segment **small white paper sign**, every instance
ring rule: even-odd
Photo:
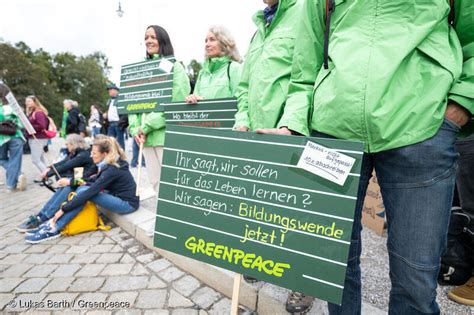
[[[168,60],[166,59],[162,59],[159,65],[159,69],[160,68],[167,73],[170,73],[174,66],[174,64]]]
[[[356,160],[356,159],[310,141],[308,141],[297,165],[298,167],[324,178],[337,184],[343,186]]]

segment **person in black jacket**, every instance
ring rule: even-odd
[[[65,131],[66,135],[76,133],[74,134],[79,134],[86,130],[86,123],[85,118],[82,113],[81,113],[77,102],[72,100],[67,99],[63,101],[64,106],[68,112],[68,116],[67,118]]]
[[[96,176],[91,176],[85,184],[77,189],[77,196],[71,200],[62,205],[60,209],[49,222],[38,229],[35,234],[26,236],[26,242],[33,244],[42,242],[49,239],[54,239],[60,236],[61,229],[65,226],[80,212],[87,201],[92,201],[97,205],[110,211],[122,214],[127,214],[136,211],[139,206],[139,198],[135,195],[136,189],[136,184],[129,170],[125,154],[115,138],[103,136],[99,136],[94,140],[91,157],[98,167],[98,172]]]
[[[37,214],[31,216],[16,228],[18,232],[26,232],[38,228],[40,224],[53,217],[58,210],[62,202],[66,200],[68,195],[72,190],[70,184],[74,177],[74,169],[83,168],[83,178],[87,178],[93,174],[97,173],[97,168],[92,159],[90,147],[80,135],[74,134],[69,134],[66,139],[66,145],[69,154],[64,159],[48,168],[42,174],[42,178],[46,179],[55,175],[58,180],[58,184],[60,187]]]

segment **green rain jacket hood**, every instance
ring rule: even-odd
[[[235,127],[245,126],[253,130],[260,128],[274,128],[280,123],[297,132],[308,135],[307,113],[295,112],[288,112],[286,121],[280,121],[282,114],[286,110],[284,106],[287,94],[291,71],[296,34],[296,21],[300,20],[301,10],[301,1],[291,0],[280,0],[279,6],[271,24],[267,27],[262,10],[257,12],[253,19],[258,28],[250,45],[243,68],[241,81],[237,89],[238,105]]]
[[[365,142],[365,152],[379,152],[420,142],[434,136],[442,123],[448,99],[456,102],[472,113],[474,109],[474,0],[455,0],[455,21],[453,27],[447,22],[450,9],[449,0],[411,1],[373,0],[337,0],[330,25],[329,56],[329,69],[322,68],[325,19],[325,0],[304,0],[293,63],[292,76],[287,103],[288,114],[307,112],[307,107],[311,109],[311,128],[338,138]]]
[[[154,113],[134,114],[129,115],[129,127],[131,136],[136,136],[141,128],[144,133],[146,136],[146,141],[144,145],[146,147],[162,146],[164,144],[165,132],[165,125],[166,125],[164,113],[160,112],[152,112]],[[172,101],[183,101],[190,91],[189,79],[184,68],[180,62],[176,61],[173,68],[173,82]],[[144,123],[141,125],[141,116],[145,114]],[[152,59],[159,59],[160,55],[155,55]]]
[[[235,96],[236,88],[240,80],[241,68],[241,64],[232,60],[227,56],[207,59],[203,65],[203,67],[199,73],[194,92],[194,94],[202,97],[206,99],[226,98]]]

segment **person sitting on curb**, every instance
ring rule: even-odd
[[[54,194],[37,214],[31,216],[18,226],[15,229],[20,232],[26,232],[38,228],[40,224],[52,218],[62,203],[67,197],[72,190],[72,188],[69,184],[74,177],[74,168],[83,168],[83,177],[86,178],[97,172],[97,168],[91,157],[91,153],[90,146],[85,142],[84,138],[77,134],[69,134],[66,139],[66,146],[69,153],[66,158],[46,169],[41,175],[43,180],[56,175],[59,187]],[[61,178],[58,177],[59,174]]]
[[[90,177],[88,181],[76,189],[77,196],[71,200],[64,203],[51,220],[47,221],[31,234],[27,235],[25,239],[26,243],[35,244],[60,237],[60,232],[82,209],[87,201],[91,201],[98,206],[120,214],[126,214],[131,213],[137,210],[139,206],[139,197],[135,196],[136,184],[129,170],[127,159],[125,154],[115,138],[104,136],[98,136],[94,141],[91,155],[94,162],[98,168],[98,173]]]

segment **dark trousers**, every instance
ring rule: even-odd
[[[470,137],[456,141],[456,145],[455,146],[460,155],[458,161],[458,167],[456,177],[457,190],[458,190],[460,205],[464,210],[474,215],[474,135],[470,136]]]
[[[118,122],[109,122],[108,130],[108,134],[107,135],[112,137],[116,138],[116,139],[121,147],[125,150],[124,130],[123,130],[118,126]]]

